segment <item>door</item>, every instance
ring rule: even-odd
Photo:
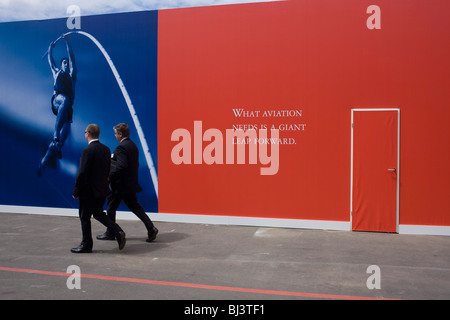
[[[386,232],[398,232],[399,202],[399,159],[400,109],[352,109],[351,166],[351,212],[352,230]]]

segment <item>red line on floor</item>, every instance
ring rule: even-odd
[[[269,290],[234,287],[186,283],[164,281],[141,279],[98,275],[80,274],[80,278],[85,278],[103,280],[123,282],[169,286],[194,288],[201,289],[225,291],[240,292],[253,293],[269,295],[273,295],[292,296],[308,298],[330,299],[351,300],[386,300],[382,298],[366,297],[343,295],[323,294],[285,291]],[[19,272],[23,273],[38,274],[69,277],[74,275],[73,273],[59,272],[29,269],[0,267],[0,271]]]

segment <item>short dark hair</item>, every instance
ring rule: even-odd
[[[62,57],[64,58],[61,58],[60,62],[60,66],[64,60],[67,60],[68,64],[70,62],[68,58],[66,57]]]
[[[97,139],[99,138],[100,133],[100,129],[98,125],[94,124],[89,124],[86,129],[86,132],[88,132],[92,138]]]
[[[119,133],[121,133],[123,137],[129,137],[129,133],[130,133],[128,125],[124,123],[120,123],[115,126],[114,125],[114,130]]]

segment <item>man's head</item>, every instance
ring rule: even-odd
[[[61,70],[64,72],[68,72],[69,70],[69,59],[66,57],[65,57],[61,59],[60,64]]]
[[[100,129],[98,125],[94,124],[89,124],[86,128],[85,133],[85,137],[88,142],[89,142],[94,139],[98,139],[100,134]]]
[[[115,126],[114,127],[114,131],[116,139],[120,142],[123,139],[129,137],[129,127],[127,124],[123,123],[120,123]]]

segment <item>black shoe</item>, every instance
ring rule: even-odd
[[[115,240],[116,238],[112,236],[110,236],[108,232],[103,233],[105,234],[98,235],[97,234],[96,239],[101,240]]]
[[[74,253],[91,253],[92,251],[92,247],[88,246],[84,244],[80,244],[78,247],[74,248],[71,249],[71,252]]]
[[[151,231],[149,232],[148,233],[148,239],[147,237],[146,242],[151,242],[155,240],[157,235],[159,231],[156,227],[153,227]]]
[[[119,246],[119,250],[122,250],[124,247],[126,243],[125,232],[121,231],[117,234],[116,239],[117,241]]]

